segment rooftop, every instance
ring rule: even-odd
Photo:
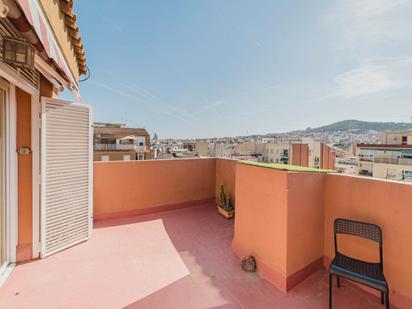
[[[146,136],[150,137],[146,129],[142,128],[131,128],[121,127],[101,126],[95,126],[94,129],[94,133],[97,134],[114,136],[118,138],[122,138],[122,137],[130,135],[139,136]]]
[[[228,221],[216,214],[215,204],[211,202],[188,208],[135,217],[102,221],[95,224],[93,237],[88,241],[47,258],[18,265],[10,277],[0,291],[0,302],[4,308],[187,308],[325,308],[328,300],[327,271],[323,270],[316,272],[286,294],[254,273],[247,273],[240,269],[239,260],[231,250],[231,242],[233,238],[233,221]],[[334,298],[338,308],[382,308],[376,297],[356,287],[351,283],[342,280],[342,286],[339,293],[335,293]]]

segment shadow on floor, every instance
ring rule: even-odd
[[[326,271],[320,271],[310,277],[287,294],[283,293],[268,282],[259,278],[256,274],[243,272],[240,267],[240,261],[231,251],[231,242],[233,238],[233,221],[229,221],[219,216],[216,212],[215,205],[203,205],[195,207],[124,220],[119,220],[119,224],[127,224],[157,219],[161,219],[168,235],[183,261],[190,272],[190,274],[144,298],[130,304],[124,308],[225,308],[326,308],[328,300],[328,279]],[[379,300],[375,297],[357,288],[352,284],[345,282],[340,290],[334,293],[334,308],[381,308]],[[116,219],[111,222],[105,222],[103,226],[116,225]]]

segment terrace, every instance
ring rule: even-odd
[[[407,279],[412,273],[412,266],[408,262],[412,254],[408,241],[411,237],[410,225],[412,185],[296,169],[279,170],[263,166],[248,165],[225,159],[190,159],[176,160],[94,163],[94,232],[90,240],[46,258],[18,265],[0,291],[1,308],[60,308],[64,307],[129,308],[326,308],[328,301],[328,280],[326,268],[333,255],[332,221],[336,216],[377,223],[383,228],[385,272],[391,289],[392,307],[409,308],[412,286]],[[334,293],[334,308],[383,308],[375,294],[344,280],[341,288]],[[235,221],[228,221],[216,214],[215,201],[221,183],[235,200],[236,212]],[[344,250],[366,259],[373,259],[371,244],[347,239]],[[253,254],[257,259],[258,273],[248,273],[240,269],[240,258]]]

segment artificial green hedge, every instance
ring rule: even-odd
[[[268,168],[287,171],[302,172],[308,172],[327,173],[331,173],[335,172],[334,170],[322,169],[312,168],[299,166],[283,164],[267,163],[256,162],[248,161],[238,161],[238,163],[243,164],[255,166],[259,167]]]

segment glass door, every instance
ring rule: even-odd
[[[7,219],[6,221],[7,215],[5,199],[5,147],[5,136],[6,138],[5,129],[5,105],[6,92],[0,88],[0,278],[4,273],[9,263],[8,259],[7,244]]]

